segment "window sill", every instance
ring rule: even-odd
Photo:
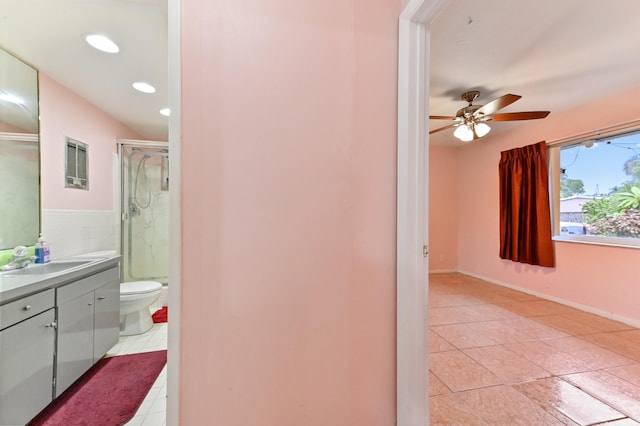
[[[553,241],[576,243],[596,245],[620,247],[623,248],[631,248],[640,249],[640,239],[634,239],[610,237],[604,237],[580,235],[570,235],[572,236],[563,235],[561,236],[554,236]]]

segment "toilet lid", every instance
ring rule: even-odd
[[[131,282],[121,283],[120,288],[120,294],[134,294],[147,293],[151,292],[156,291],[162,288],[162,284],[158,282],[154,281],[137,281]]]

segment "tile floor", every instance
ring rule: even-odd
[[[460,274],[432,274],[430,278],[428,332],[430,360],[429,377],[430,425],[580,425],[606,424],[612,426],[640,425],[640,330],[627,325],[533,296]],[[127,426],[166,426],[166,365],[137,412]],[[155,324],[151,330],[143,335],[122,337],[117,345],[108,352],[110,356],[167,349],[167,324]]]
[[[166,426],[166,397],[167,393],[166,372],[166,364],[135,415],[125,426]],[[156,324],[147,332],[141,335],[120,337],[119,342],[108,352],[107,356],[113,356],[167,349],[167,323]]]
[[[613,426],[640,425],[640,330],[625,324],[594,315],[566,306],[460,274],[432,274],[430,278],[428,326],[429,360],[429,400],[431,425],[582,425],[606,424]]]

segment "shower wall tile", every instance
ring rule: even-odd
[[[118,213],[114,211],[55,210],[42,210],[42,229],[43,235],[49,241],[53,258],[63,258],[89,252],[104,250],[117,250],[119,245],[119,220]]]

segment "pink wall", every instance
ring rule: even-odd
[[[139,135],[79,96],[43,73],[39,73],[41,131],[41,200],[43,209],[80,210],[114,210],[114,161],[113,154],[117,152],[117,138],[143,139]],[[89,191],[65,188],[64,172],[65,158],[65,136],[67,136],[89,145]]]
[[[455,270],[457,263],[457,245],[458,231],[456,213],[458,209],[474,209],[466,202],[462,202],[459,206],[457,197],[458,177],[457,149],[452,147],[430,146],[429,151],[429,266],[430,272]]]
[[[395,420],[395,275],[397,20],[400,10],[399,0],[246,1],[224,2],[189,0],[182,7],[182,67],[182,287],[180,367],[180,424],[193,425],[211,422],[222,425],[324,426],[391,425]]]
[[[499,227],[498,164],[501,151],[541,141],[557,139],[579,133],[620,123],[637,118],[638,109],[633,107],[640,96],[640,87],[570,111],[554,113],[544,120],[518,123],[503,123],[512,127],[505,137],[489,137],[481,143],[472,143],[458,149],[457,156],[459,179],[457,188],[458,204],[467,203],[474,209],[458,209],[458,270],[513,285],[640,322],[640,289],[637,285],[637,266],[640,261],[640,250],[634,249],[561,242],[555,242],[557,268],[540,268],[498,259]],[[431,209],[438,208],[432,204]]]

